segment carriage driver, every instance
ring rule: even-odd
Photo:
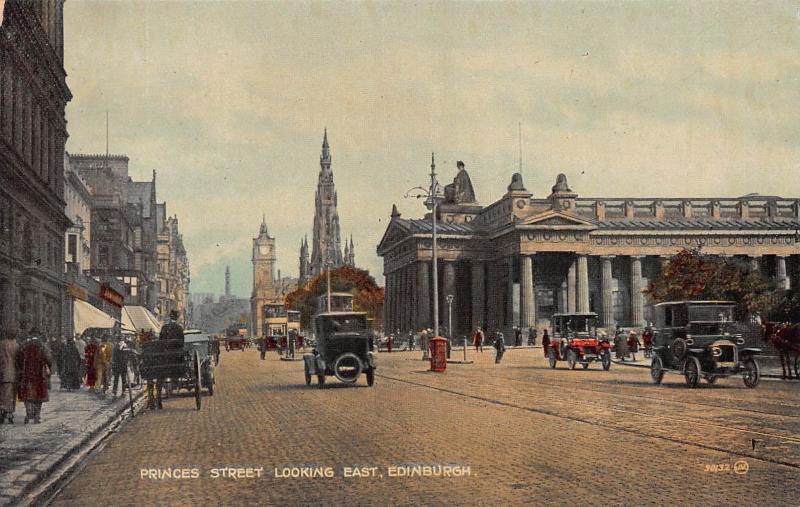
[[[171,310],[169,316],[170,320],[160,329],[159,340],[179,340],[183,343],[184,335],[184,331],[181,325],[177,322],[178,318],[178,310]]]

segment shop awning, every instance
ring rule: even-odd
[[[73,312],[74,322],[74,333],[81,334],[87,329],[91,328],[112,329],[117,321],[117,320],[83,300],[78,299],[74,299]]]
[[[158,334],[160,332],[161,324],[158,320],[146,307],[140,306],[123,306],[122,313],[123,328],[128,328],[137,332],[143,330]]]

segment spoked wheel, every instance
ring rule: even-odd
[[[305,382],[307,386],[310,386],[311,382],[311,375],[307,363],[304,367]]]
[[[577,362],[577,356],[575,351],[571,349],[567,351],[567,361],[569,369],[574,370]]]
[[[746,387],[751,388],[755,388],[758,384],[760,380],[760,368],[758,364],[754,358],[749,358],[744,362],[744,367],[743,380]]]
[[[601,360],[602,362],[602,366],[605,371],[609,370],[611,366],[611,357],[609,349],[605,349],[602,354]]]
[[[653,381],[656,385],[660,385],[663,379],[664,374],[663,363],[661,359],[658,355],[655,355],[652,360],[651,367],[651,377]]]
[[[686,359],[684,365],[684,373],[685,377],[686,385],[691,388],[695,388],[698,384],[701,374],[701,370],[699,361],[695,356],[691,356]]]
[[[372,387],[374,384],[374,375],[375,375],[373,370],[370,370],[366,372],[366,378],[368,386]]]
[[[196,406],[196,410],[200,411],[201,405],[201,375],[199,357],[196,351],[193,356],[194,376],[194,391]]]
[[[555,350],[551,348],[548,352],[548,360],[550,368],[553,369],[556,367],[557,362]]]

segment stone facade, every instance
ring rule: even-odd
[[[180,322],[185,322],[187,315],[187,294],[189,289],[190,275],[188,259],[179,228],[179,222],[176,215],[167,216],[166,203],[159,203],[156,208],[156,221],[158,225],[156,254],[157,262],[157,269],[156,278],[159,291],[156,312],[162,320],[167,321],[170,312],[175,309],[178,313]]]
[[[48,336],[63,335],[63,302],[65,297],[64,258],[65,231],[72,225],[65,214],[64,187],[64,148],[67,137],[65,107],[71,97],[63,64],[63,0],[34,1],[5,0],[0,34],[0,326],[23,335],[34,328]]]
[[[603,327],[625,326],[640,327],[652,319],[652,302],[641,292],[668,257],[682,250],[702,247],[703,253],[732,257],[762,271],[787,289],[800,281],[800,199],[752,195],[738,198],[581,198],[570,188],[564,175],[560,175],[548,198],[536,198],[524,188],[520,174],[515,174],[505,196],[488,206],[447,199],[439,206],[437,224],[439,273],[431,273],[431,213],[420,219],[405,219],[395,212],[376,251],[384,260],[386,300],[384,308],[384,329],[416,330],[432,326],[432,276],[439,276],[440,324],[448,323],[446,295],[454,294],[453,325],[456,335],[466,335],[475,325],[502,330],[509,340],[513,327],[548,328],[550,315],[562,311],[597,312]]]
[[[327,135],[327,130],[325,130],[323,139],[317,190],[315,196],[315,211],[311,255],[309,260],[308,243],[306,239],[301,242],[299,276],[301,283],[323,272],[328,268],[334,268],[346,265],[354,266],[355,262],[352,237],[348,246],[345,242],[344,255],[342,250],[339,218],[337,209],[338,197],[334,184],[331,166],[332,160]]]

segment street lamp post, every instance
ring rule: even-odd
[[[438,201],[443,197],[440,188],[435,171],[435,162],[434,153],[432,153],[431,161],[430,186],[427,188],[419,187],[415,187],[406,192],[405,197],[425,198],[425,205],[427,209],[431,211],[432,227],[432,255],[433,287],[433,311],[434,337],[439,336],[439,308],[438,285],[438,270],[437,259],[438,255],[437,244],[437,213]],[[423,352],[423,359],[427,359],[428,355],[427,347]],[[412,190],[416,190],[419,192],[412,195]]]

